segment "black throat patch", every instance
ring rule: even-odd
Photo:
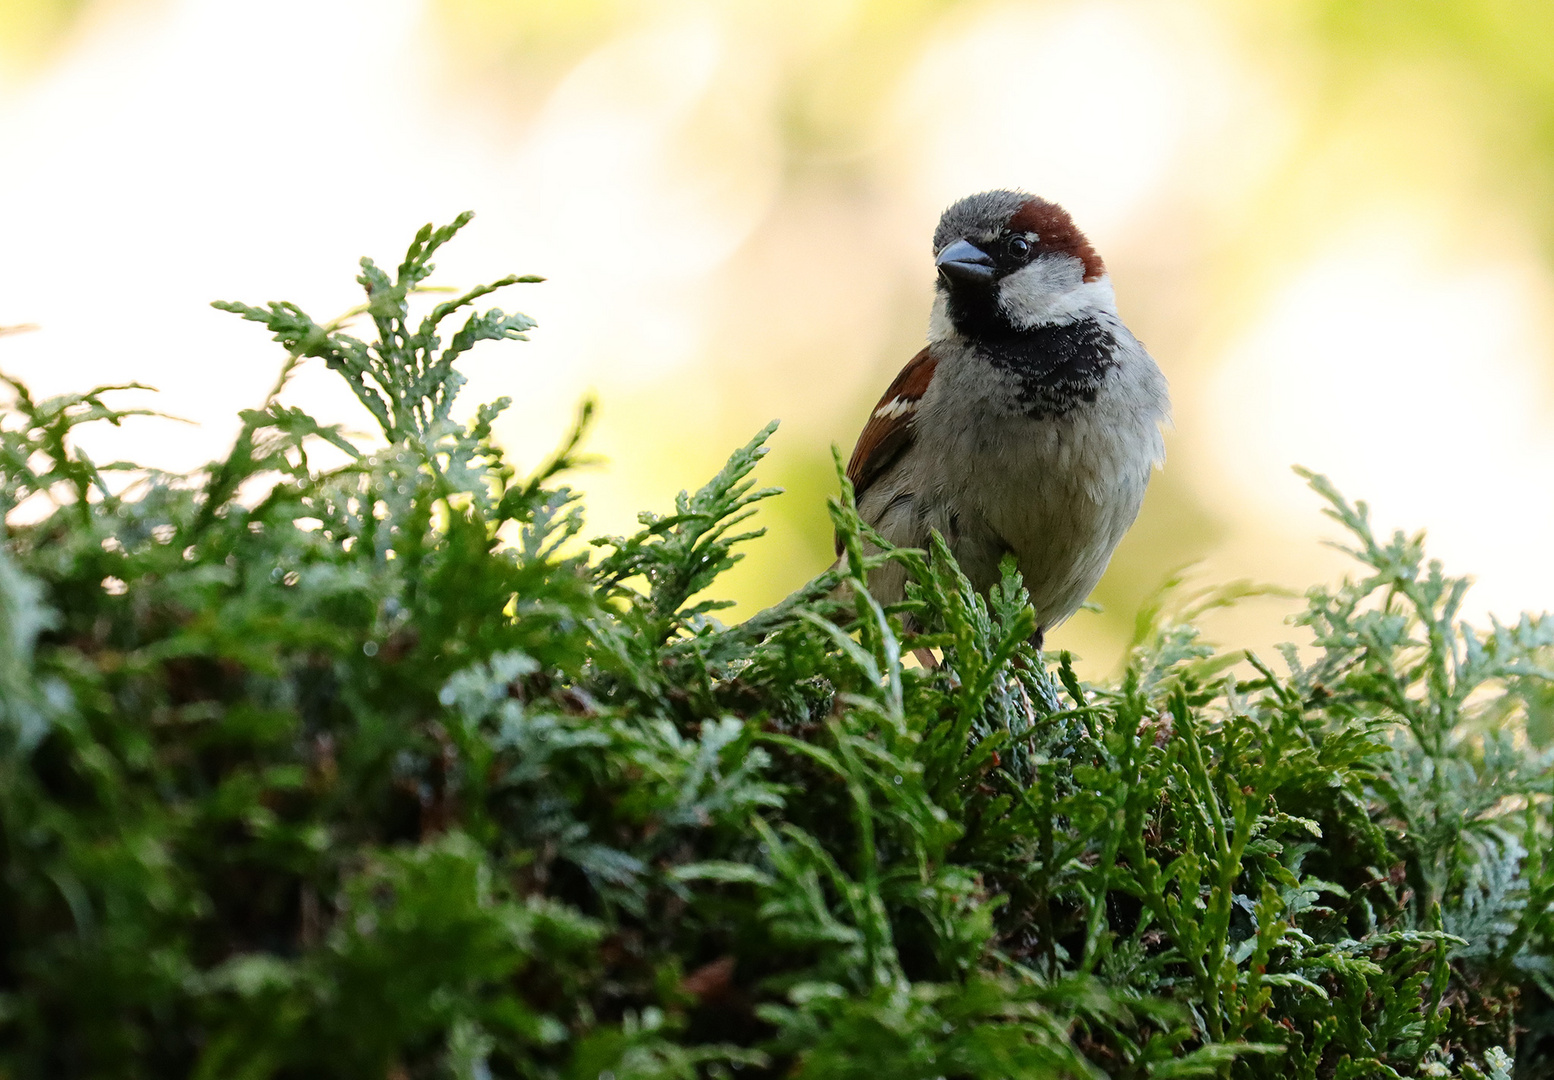
[[[1105,375],[1119,364],[1115,356],[1117,341],[1111,330],[1093,317],[1059,325],[1044,325],[1012,333],[979,337],[974,345],[996,369],[1011,374],[1017,381],[1019,402],[1027,416],[1037,419],[1059,418],[1081,403],[1094,402]]]

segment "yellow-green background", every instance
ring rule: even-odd
[[[0,325],[36,322],[39,331],[0,340],[0,365],[50,391],[134,378],[160,386],[167,410],[200,422],[189,429],[142,424],[104,435],[95,451],[185,469],[221,451],[235,409],[255,401],[273,376],[274,353],[253,329],[203,307],[210,298],[296,299],[322,316],[347,307],[354,256],[392,257],[417,224],[473,207],[477,223],[442,262],[450,280],[532,271],[551,278],[506,302],[541,319],[533,344],[477,353],[468,398],[516,397],[501,435],[522,461],[537,461],[588,389],[602,404],[592,447],[610,463],[584,476],[595,531],[617,531],[710,473],[729,449],[773,416],[785,421],[761,478],[788,488],[761,516],[771,531],[726,582],[742,613],[775,599],[827,564],[831,443],[847,449],[876,394],[922,340],[931,279],[927,237],[940,207],[975,186],[1020,186],[1066,202],[1109,260],[1124,317],[1171,376],[1177,408],[1168,464],[1095,597],[1103,606],[1051,635],[1097,672],[1113,665],[1139,602],[1175,568],[1195,562],[1198,582],[1247,577],[1298,587],[1340,571],[1315,504],[1284,466],[1299,461],[1328,471],[1391,526],[1428,527],[1449,564],[1482,577],[1477,613],[1554,606],[1550,297],[1554,297],[1554,4],[1532,0],[1060,0],[1020,3],[812,0],[693,2],[442,0],[100,0],[0,0]],[[1210,625],[1224,639],[1260,646],[1285,636],[1290,601],[1263,600]],[[294,399],[332,417],[364,422],[323,372],[301,378]]]

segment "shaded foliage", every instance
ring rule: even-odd
[[[1549,658],[1554,626],[1538,618],[1476,631],[1458,617],[1466,585],[1425,560],[1420,537],[1377,538],[1360,506],[1310,478],[1351,536],[1362,576],[1308,596],[1315,648],[1267,661],[1215,652],[1163,604],[1144,620],[1124,678],[1093,686],[1029,648],[1034,616],[1012,566],[988,598],[976,596],[945,550],[874,552],[845,485],[830,511],[846,548],[838,564],[772,610],[727,627],[704,598],[755,532],[737,530],[767,490],[750,480],[770,428],[735,453],[717,477],[629,535],[581,544],[582,508],[558,477],[575,463],[579,434],[533,476],[521,477],[490,437],[503,400],[455,423],[456,357],[481,340],[521,338],[526,317],[477,311],[443,345],[441,323],[513,277],[410,316],[413,298],[462,220],[420,234],[393,276],[363,260],[372,344],[286,305],[219,305],[266,325],[290,355],[274,394],[244,418],[231,454],[191,478],[144,471],[123,491],[74,442],[78,425],[122,418],[114,388],[38,403],[20,385],[0,433],[0,493],[7,513],[28,499],[58,504],[30,525],[8,520],[0,582],[0,1076],[697,1077],[1501,1077],[1538,1074],[1550,971],[1549,756]],[[384,434],[376,450],[278,400],[302,358],[319,357],[345,377]],[[879,560],[901,561],[913,582],[902,610],[883,610],[858,586]],[[910,648],[940,649],[938,669],[902,665]]]

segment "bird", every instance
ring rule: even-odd
[[[1106,264],[1066,211],[1054,202],[1017,190],[993,190],[965,197],[945,209],[932,238],[936,278],[926,346],[906,364],[869,414],[846,469],[861,518],[892,546],[928,549],[933,529],[940,533],[970,583],[984,595],[1000,580],[1000,561],[1013,554],[1037,620],[1032,644],[1040,651],[1047,631],[1074,614],[1094,587],[1139,511],[1152,471],[1164,462],[1163,429],[1171,422],[1168,382],[1146,349],[1121,321]],[[895,561],[870,571],[868,590],[883,605],[904,600],[906,569]]]

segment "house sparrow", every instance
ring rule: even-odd
[[[926,347],[909,362],[888,388],[863,428],[847,470],[862,518],[895,546],[927,548],[931,529],[940,531],[970,582],[984,594],[998,580],[1001,557],[1014,554],[1038,620],[1034,644],[1077,609],[1104,572],[1112,552],[1137,515],[1153,467],[1163,461],[1162,425],[1170,419],[1167,381],[1139,341],[1121,324],[1111,283],[1100,257],[1061,206],[1021,192],[999,190],[969,196],[945,210],[932,240],[938,276]],[[883,604],[904,599],[905,571],[893,562],[872,572],[868,589]]]

